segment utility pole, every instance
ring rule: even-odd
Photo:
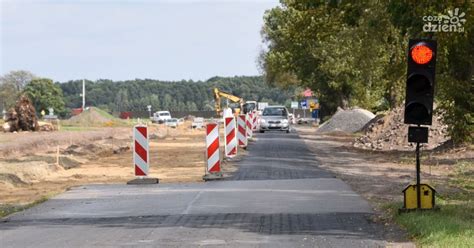
[[[82,83],[82,108],[84,112],[85,106],[85,81],[83,78]]]

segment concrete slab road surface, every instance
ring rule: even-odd
[[[317,155],[310,152],[296,134],[276,133],[258,134],[258,141],[249,146],[249,154],[238,163],[239,169],[229,180],[203,183],[145,185],[93,185],[75,188],[44,203],[3,220],[0,224],[0,247],[197,247],[201,246],[224,247],[376,247],[386,245],[379,233],[383,227],[370,221],[371,209],[367,202],[349,188],[345,183],[318,167]]]

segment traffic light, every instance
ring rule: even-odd
[[[405,124],[432,125],[433,104],[434,98],[435,76],[435,70],[437,46],[436,41],[424,39],[410,39],[409,42],[407,76],[404,121]]]

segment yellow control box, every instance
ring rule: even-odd
[[[435,194],[436,192],[434,188],[427,184],[420,184],[421,192],[420,191],[421,199],[421,209],[433,209],[435,206]],[[408,210],[413,209],[417,209],[417,185],[415,184],[411,184],[413,185],[409,185],[403,190],[404,196],[404,209]]]

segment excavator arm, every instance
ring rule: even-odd
[[[220,98],[223,97],[233,102],[240,103],[241,106],[244,102],[243,99],[237,96],[232,95],[232,94],[221,91],[217,88],[214,88],[214,89],[215,109],[218,114],[221,112]]]

